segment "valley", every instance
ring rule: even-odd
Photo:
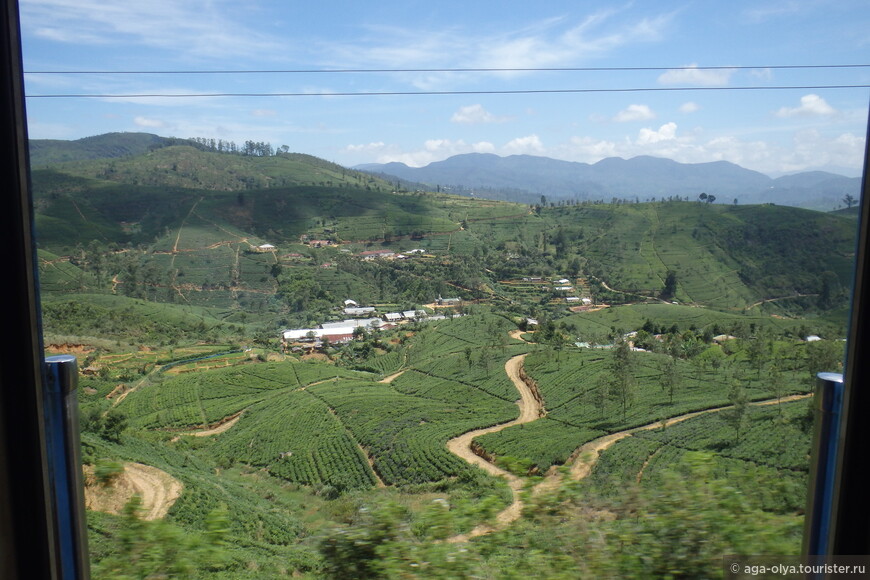
[[[178,481],[178,497],[152,522],[136,517],[136,506],[87,514],[95,577],[138,574],[136,554],[146,546],[125,539],[132,528],[170,565],[184,564],[202,578],[312,577],[593,577],[630,575],[645,561],[717,572],[723,553],[796,553],[800,544],[812,424],[809,404],[815,372],[840,369],[848,305],[856,221],[849,216],[770,204],[720,204],[681,197],[521,204],[396,188],[397,183],[298,154],[256,156],[210,151],[190,142],[147,140],[146,152],[108,136],[98,151],[124,151],[122,156],[63,161],[44,146],[33,176],[45,343],[79,356],[83,457],[105,476],[88,493],[110,495],[116,466],[144,465]],[[174,548],[181,535],[191,543],[184,554]]]

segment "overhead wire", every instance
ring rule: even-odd
[[[59,93],[27,94],[26,98],[57,99],[91,98],[104,99],[155,98],[168,98],[172,99],[226,97],[244,98],[250,97],[313,97],[472,95],[568,94],[599,93],[714,91],[803,90],[859,89],[870,88],[870,84],[802,84],[798,85],[719,86],[681,86],[673,87],[647,86],[616,88],[579,88],[545,89],[365,91],[243,92],[182,92],[178,93],[160,92],[120,93]],[[24,72],[29,75],[230,75],[321,74],[383,74],[406,73],[471,73],[546,72],[608,72],[761,70],[844,69],[870,68],[870,64],[836,64],[797,65],[728,66],[632,67],[552,67],[502,68],[491,67],[479,68],[379,68],[242,70],[72,70],[68,71],[52,70],[34,70]]]
[[[316,69],[266,69],[260,70],[226,69],[209,70],[205,69],[173,70],[38,70],[25,71],[25,74],[58,75],[89,75],[186,74],[302,74],[326,74],[407,73],[411,72],[418,73],[519,72],[615,72],[650,71],[759,70],[822,69],[870,68],[870,64],[855,64],[782,65],[739,65],[735,66],[725,65],[706,66],[632,67],[490,67],[468,68],[372,68]]]
[[[852,85],[801,85],[706,87],[652,87],[606,88],[554,89],[481,90],[415,91],[370,91],[348,92],[299,92],[191,93],[88,93],[29,94],[26,98],[89,98],[112,99],[137,98],[198,98],[231,97],[241,98],[250,97],[337,97],[370,96],[459,95],[489,95],[611,93],[652,92],[724,91],[794,90],[853,89],[870,88],[870,84],[854,84]]]

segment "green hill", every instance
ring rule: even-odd
[[[103,158],[116,158],[140,155],[184,140],[161,137],[156,135],[143,133],[110,133],[72,141],[54,140],[33,140],[29,141],[30,149],[30,162],[35,167],[66,162]]]
[[[167,141],[140,153],[126,156],[97,155],[63,163],[52,163],[51,168],[80,177],[102,179],[125,184],[231,191],[298,185],[312,185],[388,189],[386,182],[365,174],[304,154],[286,153],[264,156],[221,153],[204,149],[194,144]]]

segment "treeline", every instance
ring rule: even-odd
[[[269,142],[247,140],[240,146],[233,141],[228,141],[221,139],[194,137],[189,140],[203,150],[223,153],[262,157],[266,157],[289,152],[289,148],[286,144],[274,149]]]

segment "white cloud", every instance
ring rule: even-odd
[[[755,4],[753,8],[744,10],[743,13],[751,23],[760,23],[773,18],[781,18],[787,15],[800,13],[813,7],[818,4],[817,0],[810,0],[809,2],[804,0],[777,0],[775,1]]]
[[[617,122],[626,122],[642,120],[647,120],[655,118],[656,114],[646,105],[631,104],[625,109],[620,112],[612,119]]]
[[[835,136],[823,134],[814,129],[795,132],[793,140],[793,148],[783,156],[784,171],[797,171],[809,168],[816,168],[828,166],[853,167],[860,167],[863,161],[865,139],[850,133],[845,133]]]
[[[820,96],[813,94],[809,94],[802,97],[799,106],[794,108],[782,107],[776,112],[776,116],[781,117],[810,116],[818,116],[833,115],[837,111],[832,107]]]
[[[589,15],[579,22],[564,17],[544,19],[514,30],[488,30],[484,27],[466,31],[459,24],[448,29],[429,29],[388,26],[368,27],[368,36],[343,43],[333,39],[318,48],[321,55],[328,55],[329,65],[395,68],[440,68],[527,69],[567,66],[574,66],[586,59],[598,58],[622,47],[660,41],[673,18],[673,14],[667,13],[645,18],[632,17],[628,8],[602,10]],[[404,73],[397,77],[419,88],[428,90],[480,78],[480,74],[442,73]],[[520,70],[508,71],[488,71],[491,76],[512,77],[528,73]]]
[[[759,69],[752,69],[749,74],[754,78],[767,81],[773,79],[773,73],[772,69],[768,68],[761,68]]]
[[[400,162],[412,167],[421,167],[435,161],[439,161],[455,155],[467,153],[493,153],[497,150],[492,143],[485,141],[474,143],[467,143],[463,140],[431,139],[423,142],[423,148],[413,151],[403,151],[396,147],[386,146],[381,147],[381,151],[376,158],[378,163]]]
[[[463,124],[475,124],[498,123],[505,122],[507,118],[493,115],[487,111],[479,104],[460,107],[461,108],[451,116],[451,122]]]
[[[680,112],[687,114],[693,113],[697,111],[701,108],[697,103],[689,101],[683,104],[679,107]]]
[[[662,84],[671,85],[717,86],[727,86],[731,77],[735,70],[731,68],[717,69],[700,69],[697,64],[691,64],[686,67],[667,71],[658,77],[658,82]]]
[[[348,145],[345,149],[347,151],[356,153],[361,152],[377,152],[383,150],[385,146],[385,142],[371,142],[371,143],[355,145]]]
[[[168,126],[164,121],[157,119],[152,119],[140,116],[134,117],[134,122],[137,126],[151,128],[164,128]]]
[[[270,109],[256,109],[251,111],[251,115],[255,117],[267,118],[270,117],[275,117],[278,115],[277,111]]]
[[[571,137],[570,144],[564,149],[567,154],[567,158],[589,162],[594,162],[609,157],[620,156],[618,145],[612,141],[604,140],[597,140],[590,137],[575,137]]]
[[[512,140],[505,145],[502,149],[508,154],[533,154],[540,155],[544,153],[545,151],[543,144],[538,136],[533,134],[528,136],[520,137]]]
[[[260,56],[280,50],[282,46],[278,39],[269,38],[257,30],[247,28],[232,12],[234,8],[232,3],[215,0],[190,0],[183,2],[172,0],[150,0],[146,2],[105,2],[101,0],[29,0],[22,3],[22,27],[34,36],[57,42],[82,45],[105,45],[123,42],[126,46],[137,45],[177,51],[181,54],[210,57],[232,55]]]
[[[643,145],[676,139],[676,134],[677,126],[674,122],[670,122],[663,125],[657,130],[646,128],[641,129],[638,134],[637,143]]]

